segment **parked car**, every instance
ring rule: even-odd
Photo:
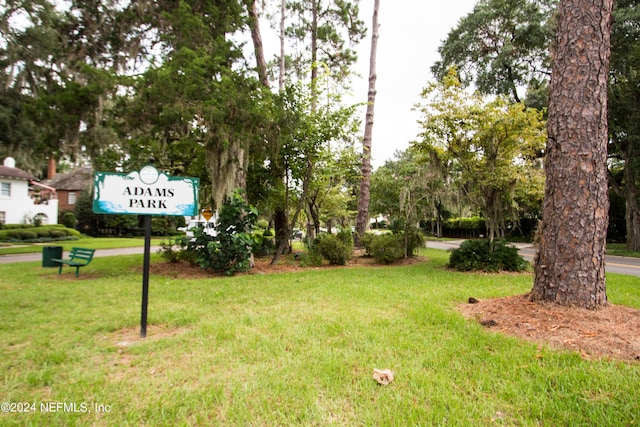
[[[181,227],[177,230],[184,231],[187,237],[192,238],[194,237],[193,229],[200,228],[204,229],[204,233],[210,236],[214,237],[217,233],[215,227],[215,222],[211,221],[207,222],[202,220],[190,220],[186,227]]]

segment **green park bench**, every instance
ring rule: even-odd
[[[76,277],[78,277],[79,272],[79,268],[88,265],[92,261],[95,249],[81,248],[77,247],[73,247],[70,252],[69,257],[65,259],[53,259],[51,260],[60,264],[58,274],[61,274],[64,265],[68,265],[76,268]]]

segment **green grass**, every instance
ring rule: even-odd
[[[636,425],[640,420],[640,365],[606,360],[587,361],[572,353],[555,351],[487,330],[457,313],[456,306],[471,296],[482,299],[528,292],[532,283],[531,275],[462,274],[444,270],[448,252],[427,249],[430,262],[406,267],[313,269],[296,273],[193,279],[150,276],[149,331],[146,340],[135,339],[139,330],[142,256],[97,258],[75,279],[71,271],[58,278],[57,269],[41,269],[36,262],[0,266],[0,365],[2,402],[36,402],[36,413],[0,413],[0,425],[261,425],[278,426],[409,425],[544,425],[601,426]],[[610,274],[607,282],[611,302],[640,308],[640,279]],[[42,413],[39,402],[87,403],[89,412]],[[373,368],[393,369],[396,380],[384,388],[372,379]],[[109,412],[95,413],[94,404],[108,405]],[[131,345],[117,345],[127,339]]]
[[[627,250],[627,247],[625,243],[608,243],[607,246],[607,255],[611,255],[629,257],[636,257],[636,258],[640,257],[640,252],[635,252]]]
[[[0,255],[16,254],[35,253],[41,252],[43,246],[62,246],[66,252],[75,246],[80,247],[87,247],[95,249],[106,249],[144,246],[144,237],[132,238],[97,238],[84,236],[77,240],[57,241],[33,244],[34,243],[16,244],[12,246],[4,247],[0,247]],[[164,241],[169,241],[173,237],[152,237],[151,245],[158,245]]]

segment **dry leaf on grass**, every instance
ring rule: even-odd
[[[392,382],[394,381],[394,372],[389,369],[382,370],[376,369],[374,367],[373,376],[374,380],[376,380],[379,384],[383,385],[387,385]]]

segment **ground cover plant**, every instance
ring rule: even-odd
[[[462,316],[457,307],[472,296],[481,300],[525,293],[531,288],[531,274],[467,274],[447,270],[448,252],[427,250],[428,261],[405,266],[310,269],[292,273],[239,275],[232,277],[189,278],[152,274],[150,284],[149,325],[147,339],[139,339],[141,256],[96,258],[79,279],[30,263],[0,265],[0,338],[1,402],[36,403],[35,411],[0,413],[1,425],[462,425],[635,425],[640,413],[640,364],[604,359],[585,360],[579,353],[559,351],[498,333]],[[640,308],[640,279],[611,275],[608,284],[612,303]],[[373,368],[394,370],[395,382],[381,387],[372,378]],[[163,262],[158,255],[152,256],[153,263]]]

